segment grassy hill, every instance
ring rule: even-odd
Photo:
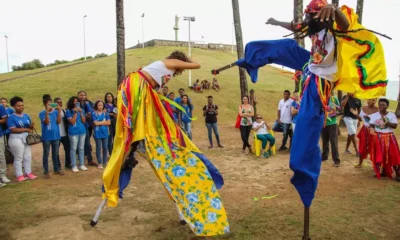
[[[76,95],[77,91],[84,90],[88,93],[88,98],[93,101],[103,99],[106,92],[116,93],[116,54],[111,56],[83,64],[20,79],[0,84],[0,95],[9,99],[16,95],[24,98],[27,113],[31,115],[32,119],[38,121],[38,113],[42,108],[41,96],[47,92],[53,97],[62,97],[65,104],[69,97]],[[188,88],[188,76],[187,72],[170,82],[169,89],[176,93],[182,86],[193,100],[195,108],[195,113],[200,119],[196,122],[203,122],[201,111],[202,106],[207,102],[206,96],[211,95],[215,96],[215,102],[220,108],[219,121],[226,124],[233,124],[236,118],[237,109],[240,102],[240,94],[238,72],[238,68],[232,68],[222,73],[218,77],[222,90],[218,92],[211,90],[201,93],[195,93]],[[277,104],[282,95],[282,91],[286,89],[293,90],[293,82],[290,75],[281,73],[280,69],[265,67],[259,73],[259,83],[253,84],[248,77],[249,89],[254,88],[259,101],[258,111],[265,115],[271,121],[275,120]],[[210,69],[221,67],[234,61],[236,57],[229,52],[214,51],[198,49],[194,49],[191,56],[203,66],[200,70],[192,71],[192,81],[198,78],[212,79]],[[174,50],[180,50],[186,52],[187,48],[161,47],[152,47],[154,48],[136,49],[126,51],[126,73],[131,72],[152,62],[166,57]],[[16,73],[0,74],[2,79],[14,76]],[[25,74],[32,71],[24,71]]]

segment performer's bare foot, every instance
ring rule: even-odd
[[[359,163],[359,164],[354,167],[356,168],[362,168],[362,163]]]
[[[213,147],[213,145],[211,145],[207,148],[212,149]]]

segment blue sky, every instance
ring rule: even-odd
[[[0,0],[0,72],[7,71],[4,35],[8,35],[9,55],[10,66],[37,58],[48,64],[57,59],[71,60],[83,56],[83,16],[87,14],[86,25],[86,37],[87,55],[93,55],[103,52],[110,54],[116,52],[115,0],[70,0],[66,1],[58,0]],[[232,9],[230,0],[171,0],[167,1],[157,0],[138,1],[134,0],[125,0],[125,13],[126,47],[135,46],[142,37],[141,26],[142,22],[141,14],[145,13],[144,23],[145,41],[156,38],[163,39],[174,39],[173,27],[175,14],[182,16],[196,16],[196,22],[192,23],[192,40],[231,44],[232,28]],[[400,67],[400,32],[397,27],[400,20],[400,1],[392,0],[365,0],[363,23],[366,27],[391,36],[394,40],[381,39],[385,49],[388,72],[388,79],[397,81]],[[270,16],[280,20],[291,20],[293,12],[292,5],[294,0],[239,0],[244,41],[281,38],[288,31],[272,26],[266,26],[265,22]],[[188,40],[188,24],[181,19],[179,35],[180,40]],[[356,0],[340,0],[340,4],[356,8]],[[308,4],[309,0],[304,0],[304,5]]]

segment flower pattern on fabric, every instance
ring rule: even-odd
[[[322,63],[325,58],[328,54],[327,50],[324,49],[322,45],[323,41],[322,41],[318,38],[318,34],[316,34],[311,36],[312,45],[311,52],[310,63],[314,64],[318,64]]]
[[[185,148],[179,146],[176,139],[172,139],[174,148],[168,149],[165,144],[167,141],[163,136],[159,137],[146,135],[146,144],[149,162],[153,167],[155,172],[174,201],[188,224],[197,235],[206,236],[222,235],[229,232],[229,225],[223,204],[210,174],[203,162]],[[171,157],[173,153],[177,156],[175,158]],[[160,152],[166,152],[161,155]]]
[[[382,130],[388,128],[386,125],[386,124],[389,120],[390,119],[386,116],[385,116],[381,118],[377,120],[376,120],[374,124],[376,128]]]

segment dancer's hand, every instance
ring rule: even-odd
[[[267,24],[271,25],[275,25],[276,26],[278,22],[277,20],[273,18],[269,18],[266,23]]]
[[[329,21],[331,17],[334,21],[335,19],[335,18],[337,7],[332,4],[328,4],[318,12],[318,13],[314,18],[314,19],[318,19],[322,22],[327,21]]]

